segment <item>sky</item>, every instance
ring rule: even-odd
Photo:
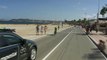
[[[25,18],[32,19],[47,20],[66,20],[64,19],[69,20],[80,19],[85,17],[88,18],[96,18],[96,15],[98,11],[98,1],[100,2],[99,7],[100,5],[99,9],[100,9],[107,4],[107,0],[0,0],[0,19],[12,19]]]

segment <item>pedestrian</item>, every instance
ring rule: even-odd
[[[60,27],[58,24],[58,29],[59,31]]]
[[[95,28],[96,34],[98,31],[98,24],[99,23],[95,22]]]
[[[94,31],[94,25],[91,25],[90,27],[90,31],[91,33],[93,29]]]
[[[58,34],[57,33],[57,28],[55,26],[54,31],[54,35]]]
[[[46,35],[48,27],[45,25],[44,28],[44,32]]]
[[[43,34],[43,28],[44,28],[41,24],[40,28],[41,32],[40,30],[41,34]]]
[[[102,51],[100,52],[104,52],[105,48],[105,42],[103,40],[99,40],[98,48]]]
[[[89,34],[90,30],[90,25],[87,25],[86,28],[86,34]]]
[[[37,25],[36,28],[36,34],[39,35],[39,25]]]
[[[98,28],[96,28],[96,34],[98,32]]]
[[[62,23],[62,29],[63,27],[63,21]]]

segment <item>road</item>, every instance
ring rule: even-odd
[[[91,41],[85,34],[83,30],[81,28],[77,27],[72,27],[74,28],[70,28],[58,33],[58,34],[55,35],[51,34],[45,37],[41,38],[36,41],[38,47],[37,60],[105,60],[105,57],[104,56]]]

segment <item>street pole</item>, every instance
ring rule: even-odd
[[[98,0],[98,7],[97,18],[97,25],[96,28],[98,32],[99,30],[99,18],[100,6],[100,0]]]
[[[98,0],[98,8],[97,19],[98,24],[99,22],[99,18],[100,6],[100,0]]]

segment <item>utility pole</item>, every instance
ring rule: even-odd
[[[97,24],[96,28],[99,32],[99,18],[100,6],[100,0],[98,0],[98,7],[97,18]]]
[[[100,6],[100,0],[98,0],[98,7],[97,18],[97,23],[99,23],[99,18]]]

